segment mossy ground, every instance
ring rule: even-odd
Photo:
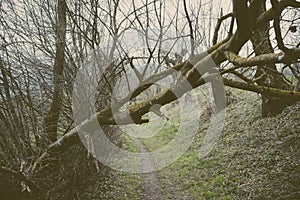
[[[223,133],[218,142],[210,154],[201,160],[198,155],[198,150],[202,143],[202,139],[206,132],[209,124],[209,113],[205,112],[200,116],[207,119],[202,119],[203,123],[199,128],[198,133],[188,151],[175,162],[163,169],[158,171],[159,183],[163,193],[163,199],[300,199],[300,104],[295,105],[284,110],[282,114],[272,118],[266,118],[262,119],[260,116],[260,100],[257,94],[233,91],[236,100],[227,107],[225,124]],[[107,195],[104,199],[140,199],[140,178],[139,174],[130,174],[113,171],[108,179],[109,186],[104,186],[100,179],[98,187],[109,187]],[[175,114],[161,131],[152,138],[142,139],[142,141],[150,152],[168,143],[173,138],[178,128],[179,119]],[[127,148],[135,151],[134,143],[132,141],[127,144]]]

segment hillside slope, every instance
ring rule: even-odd
[[[198,135],[189,151],[176,162],[170,166],[160,171],[161,178],[165,193],[165,199],[300,199],[300,104],[295,105],[285,109],[283,113],[276,117],[260,119],[260,101],[256,95],[250,94],[246,95],[238,96],[239,100],[228,106],[223,134],[218,143],[214,148],[210,155],[203,159],[198,158],[197,151],[201,144],[201,139],[208,127],[209,119],[200,127]],[[145,141],[146,144],[151,147],[151,143]],[[202,117],[209,116],[204,114]],[[177,195],[179,190],[180,196]]]
[[[202,124],[189,150],[175,162],[169,166],[157,172],[157,180],[162,192],[162,199],[184,199],[188,200],[217,199],[300,199],[300,103],[285,109],[283,113],[276,117],[261,119],[260,114],[260,100],[258,96],[251,93],[235,93],[235,101],[227,107],[225,125],[222,136],[210,154],[202,160],[198,155],[198,150],[209,125],[209,108],[201,116]],[[98,180],[98,184],[87,192],[93,192],[92,199],[143,199],[143,184],[141,180],[142,175],[112,171],[110,179]],[[140,139],[148,150],[152,151],[168,143],[175,135],[181,120],[175,112],[174,116],[170,116],[170,120],[160,132],[153,137]],[[127,149],[137,150],[132,141],[127,137],[128,142],[124,144]],[[103,185],[109,186],[104,193],[100,194]]]

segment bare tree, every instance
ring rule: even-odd
[[[57,126],[60,114],[61,106],[62,90],[62,86],[64,79],[63,75],[64,71],[65,59],[66,32],[67,23],[66,22],[66,18],[67,6],[65,0],[58,0],[57,5],[58,6],[57,11],[56,39],[56,49],[54,65],[53,70],[54,88],[52,101],[50,107],[50,109],[47,114],[45,120],[45,129],[46,137],[49,141],[51,143],[57,140]]]
[[[78,142],[78,130],[88,126],[95,117],[102,126],[114,126],[117,122],[142,124],[149,121],[143,117],[156,104],[165,105],[175,101],[187,91],[181,91],[187,79],[192,89],[205,84],[207,79],[221,73],[223,83],[227,86],[259,93],[262,98],[262,117],[277,115],[287,106],[300,100],[300,94],[296,86],[300,76],[299,61],[299,11],[300,3],[295,0],[268,1],[256,0],[232,0],[232,13],[222,8],[217,10],[212,6],[214,1],[169,1],[137,1],[127,2],[116,0],[103,1],[99,0],[86,1],[68,0],[16,1],[6,0],[0,3],[1,14],[0,29],[1,42],[0,69],[1,98],[0,127],[5,132],[1,136],[0,147],[5,153],[1,166],[10,159],[31,158],[27,168],[29,174],[34,174],[45,158],[60,155]],[[98,104],[95,109],[95,114],[74,128],[72,117],[72,91],[77,69],[84,69],[91,56],[97,59],[103,73],[99,78]],[[156,83],[170,76],[174,75],[170,89],[161,89],[145,94]],[[121,81],[121,77],[125,77],[127,95],[113,96],[114,89]],[[199,73],[203,66],[211,65],[212,60],[217,67],[204,74]],[[138,82],[134,85],[130,85],[131,73]],[[20,165],[20,161],[15,161],[13,169]],[[121,110],[127,104],[127,112]],[[20,178],[32,185],[25,177]],[[172,91],[179,91],[176,97]],[[205,52],[200,51],[205,47]]]

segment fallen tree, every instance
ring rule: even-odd
[[[146,79],[141,81],[135,89],[123,99],[113,102],[116,110],[140,95],[144,91],[158,81],[177,71],[181,73],[181,77],[176,80],[176,84],[171,88],[156,94],[135,104],[130,106],[127,111],[121,111],[117,113],[113,113],[111,106],[105,108],[98,112],[90,118],[85,120],[79,125],[70,130],[70,131],[48,146],[44,153],[36,160],[30,170],[31,174],[35,172],[38,166],[45,158],[58,155],[64,152],[76,143],[80,141],[78,137],[78,131],[90,125],[91,122],[96,118],[101,126],[108,125],[117,125],[116,121],[126,124],[131,123],[141,124],[149,121],[148,119],[144,119],[143,116],[150,111],[151,107],[156,104],[163,106],[176,100],[185,93],[206,83],[215,78],[219,78],[221,74],[224,85],[231,87],[258,93],[266,97],[279,98],[282,102],[283,108],[295,102],[300,101],[300,92],[290,87],[276,87],[276,85],[265,85],[265,77],[277,78],[283,75],[273,75],[279,73],[274,64],[282,63],[288,66],[294,63],[298,63],[300,58],[299,53],[299,46],[292,49],[287,49],[284,45],[281,37],[279,33],[278,18],[283,10],[288,7],[300,8],[300,3],[295,0],[272,1],[273,5],[271,9],[265,11],[254,17],[249,14],[251,10],[264,4],[267,1],[254,0],[250,1],[244,0],[233,0],[233,13],[221,17],[215,32],[215,36],[213,40],[214,46],[209,49],[205,52],[197,55],[192,55],[186,62],[177,63],[170,69],[154,74]],[[265,26],[268,28],[269,21],[276,21],[275,27],[276,37],[280,52],[272,52],[260,53],[252,57],[245,58],[239,55],[242,48],[249,40],[253,39],[253,33]],[[235,18],[236,24],[236,29],[233,34],[233,19],[228,36],[225,40],[218,42],[218,30],[222,21],[229,17]],[[257,67],[257,71],[261,72],[253,78],[248,78],[236,70],[253,67]],[[219,66],[226,61],[228,61],[234,65],[228,68],[221,69]],[[232,74],[238,77],[241,81],[235,79],[225,78],[226,74]],[[192,87],[184,87],[187,83]],[[264,66],[266,65],[272,65],[272,67]],[[281,78],[280,81],[285,81]]]

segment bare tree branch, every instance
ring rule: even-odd
[[[264,86],[260,86],[258,85],[245,83],[232,80],[223,78],[223,81],[225,85],[231,87],[254,92],[258,93],[263,94],[269,95],[282,98],[289,98],[293,100],[300,101],[300,92],[287,90],[280,89]]]
[[[274,53],[264,54],[249,58],[245,58],[237,55],[234,53],[229,51],[225,51],[224,54],[226,58],[229,61],[234,64],[237,65],[244,67],[258,66],[266,64],[270,64],[281,63],[289,64],[299,62],[300,57],[296,58],[298,59],[292,59],[284,53],[283,52],[279,53]]]
[[[222,22],[230,17],[233,19],[234,19],[233,13],[230,13],[224,16],[222,16],[218,19],[217,24],[215,28],[213,39],[213,44],[214,46],[217,42],[218,38],[218,33],[221,26]],[[232,28],[231,27],[229,33],[231,36],[232,32]],[[232,22],[230,27],[234,26],[233,25]]]

